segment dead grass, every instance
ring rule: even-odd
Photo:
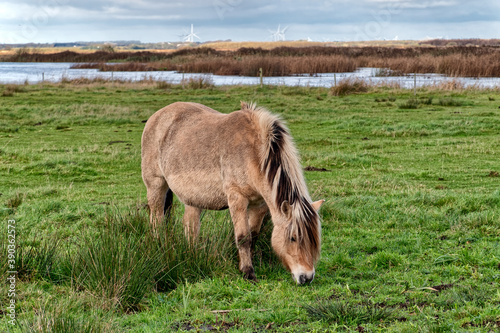
[[[26,89],[21,85],[8,85],[4,87],[6,88],[2,91],[1,97],[10,97],[14,96],[15,93],[21,93],[26,91]]]
[[[369,91],[369,85],[363,80],[355,78],[348,78],[340,81],[337,85],[330,88],[329,94],[333,96],[344,96],[352,94],[363,93]]]
[[[448,80],[440,82],[434,85],[434,88],[438,90],[451,91],[460,91],[465,89],[466,88],[463,82],[457,79],[451,79],[453,80]]]

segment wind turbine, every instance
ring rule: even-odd
[[[272,39],[275,41],[285,41],[285,33],[288,28],[288,26],[281,30],[280,25],[278,25],[278,27],[277,31],[275,31],[269,30],[269,31],[271,34]]]
[[[190,34],[189,34],[184,37],[184,41],[191,43],[195,42],[194,41],[194,38],[200,39],[200,37],[198,37],[194,32],[194,28],[192,23],[191,25],[191,30]]]

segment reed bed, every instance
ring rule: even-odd
[[[309,74],[351,72],[361,67],[370,67],[386,69],[399,74],[422,73],[436,73],[454,77],[500,77],[500,49],[486,46],[418,47],[401,48],[381,47],[327,47],[313,46],[311,47],[279,47],[274,49],[250,48],[241,48],[236,51],[223,51],[206,48],[183,49],[175,52],[164,53],[150,52],[99,52],[83,54],[69,51],[53,54],[41,54],[22,51],[2,60],[9,61],[52,62],[75,62],[74,68],[95,68],[101,71],[160,71],[167,70],[194,73],[207,73],[224,75],[259,76],[261,67],[263,76],[286,76],[300,74]],[[119,62],[114,65],[109,62]]]

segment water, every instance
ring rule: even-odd
[[[0,63],[0,83],[5,84],[39,83],[43,81],[54,82],[59,82],[64,79],[90,78],[119,79],[137,81],[151,78],[155,80],[168,82],[174,84],[179,84],[183,78],[198,77],[202,76],[210,78],[215,85],[257,85],[261,83],[258,77],[230,76],[206,75],[197,73],[191,74],[184,74],[171,71],[127,72],[100,72],[96,69],[71,69],[71,63]],[[414,76],[376,77],[377,70],[372,68],[362,68],[352,73],[334,73],[320,74],[314,76],[302,75],[283,77],[264,77],[264,84],[272,85],[329,87],[333,86],[342,79],[350,77],[363,79],[368,83],[373,85],[380,84],[397,84],[404,88],[414,88]],[[433,85],[452,80],[458,80],[467,87],[474,86],[481,88],[495,88],[500,87],[500,78],[449,78],[445,76],[436,74],[417,74],[416,79],[417,87]]]

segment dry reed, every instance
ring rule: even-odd
[[[307,74],[351,72],[361,67],[370,67],[388,69],[402,74],[417,73],[438,73],[453,77],[500,77],[500,48],[487,46],[479,47],[456,46],[450,47],[413,47],[403,48],[381,47],[324,47],[318,46],[293,48],[284,46],[272,49],[252,48],[241,48],[236,51],[220,51],[208,48],[182,49],[178,51],[165,53],[151,52],[112,52],[78,53],[69,51],[53,54],[41,54],[26,52],[18,52],[4,61],[54,62],[85,62],[89,64],[77,64],[74,68],[96,68],[102,71],[136,71],[169,70],[190,73],[208,73],[223,75],[257,76],[261,67],[265,76],[283,76],[299,74]],[[109,64],[110,61],[121,61],[117,64]]]

